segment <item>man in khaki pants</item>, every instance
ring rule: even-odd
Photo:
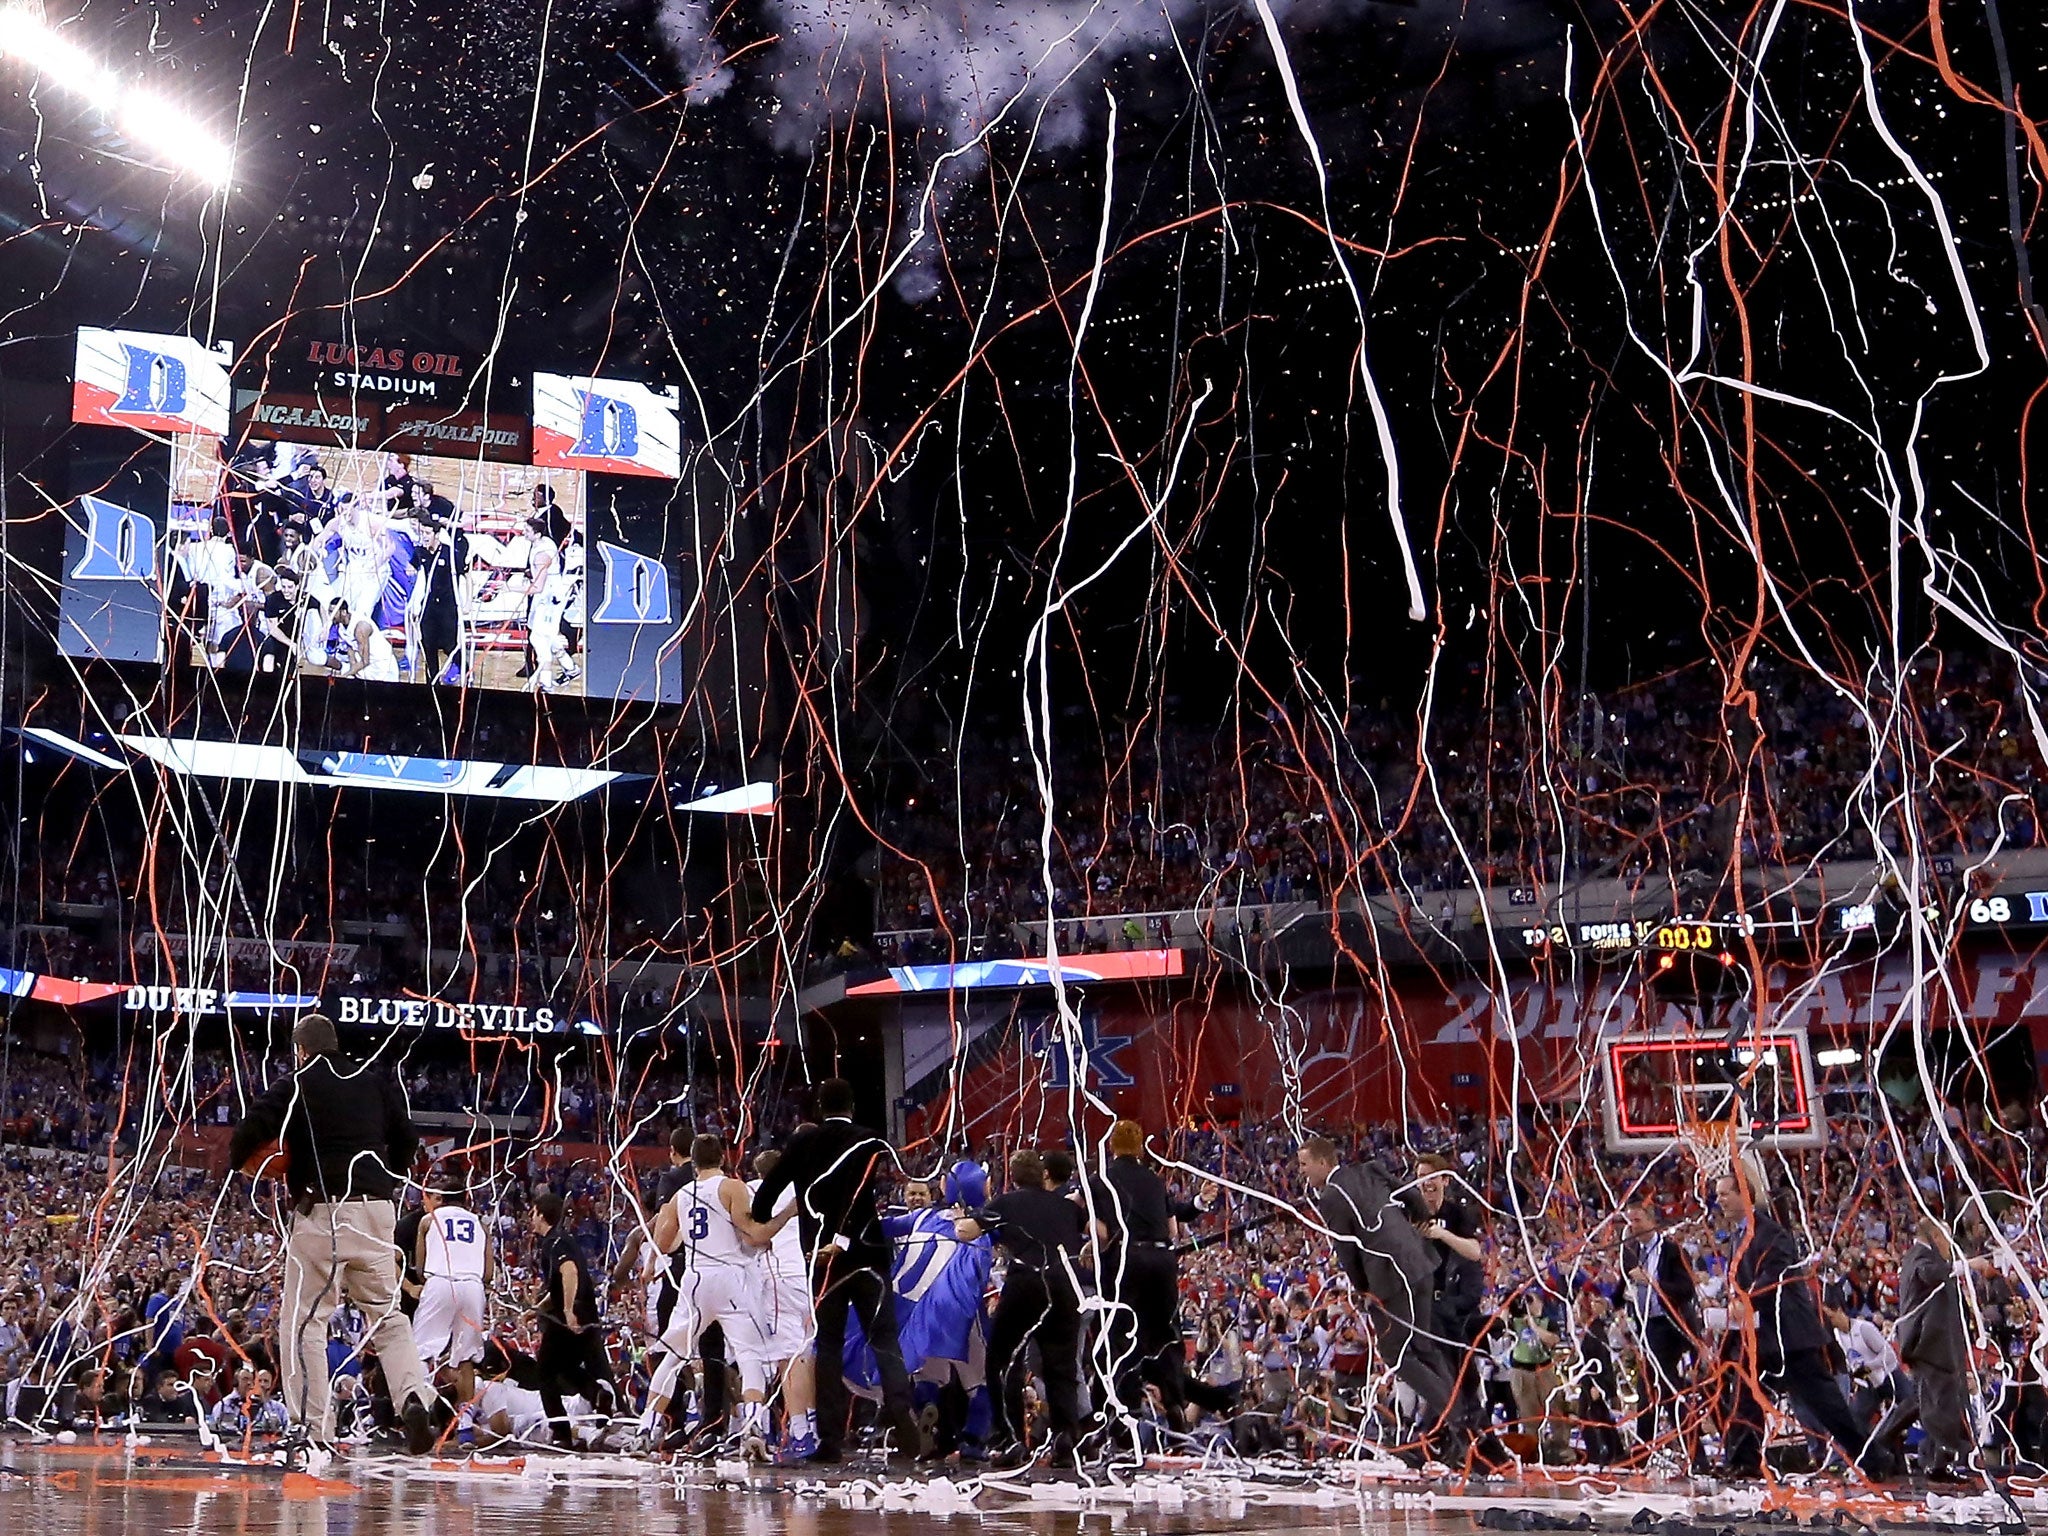
[[[284,1403],[299,1433],[323,1452],[333,1437],[326,1348],[330,1315],[345,1296],[363,1312],[392,1398],[405,1423],[409,1451],[423,1455],[435,1444],[428,1408],[433,1397],[408,1320],[399,1308],[399,1257],[394,1243],[395,1193],[419,1145],[403,1096],[390,1071],[375,1064],[353,1067],[341,1058],[334,1024],[325,1015],[309,1013],[293,1029],[297,1069],[252,1102],[230,1141],[230,1165],[240,1169],[261,1156],[260,1172],[285,1178],[295,1211],[286,1246],[284,1285],[278,1321]],[[274,1165],[280,1147],[285,1166]]]

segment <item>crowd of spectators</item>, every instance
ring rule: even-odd
[[[1024,743],[986,742],[927,778],[880,818],[892,855],[882,864],[876,927],[899,954],[941,924],[959,939],[1053,918],[1119,918],[1100,930],[1109,947],[1130,947],[1121,916],[1470,887],[1516,887],[1723,863],[1736,851],[1731,805],[1746,790],[1750,809],[1739,850],[1746,863],[1873,858],[1879,839],[1895,851],[1906,844],[1897,804],[1911,808],[1922,848],[1931,855],[2036,847],[2048,790],[2012,677],[1999,663],[1955,658],[1915,662],[1899,715],[1877,722],[1888,701],[1832,688],[1805,671],[1759,659],[1749,677],[1758,715],[1725,706],[1717,678],[1696,667],[1604,696],[1539,702],[1524,691],[1485,705],[1438,698],[1427,723],[1386,703],[1354,710],[1340,739],[1275,710],[1247,727],[1207,731],[1156,723],[1106,743],[1095,726],[1068,720],[1073,746],[1057,730],[1047,899],[1046,821]],[[1088,760],[1113,763],[1113,772],[1071,770],[1085,735]],[[1907,772],[1918,792],[1898,800]]]
[[[1523,1429],[1533,1451],[1555,1461],[1610,1459],[1587,1427],[1643,1409],[1648,1364],[1629,1320],[1630,1281],[1621,1258],[1624,1205],[1647,1197],[1697,1275],[1705,1335],[1700,1360],[1716,1361],[1736,1316],[1730,1281],[1740,1213],[1715,1204],[1690,1157],[1670,1153],[1655,1160],[1611,1155],[1583,1120],[1563,1129],[1530,1116],[1520,1125],[1464,1119],[1454,1125],[1371,1126],[1339,1138],[1347,1160],[1378,1162],[1394,1185],[1414,1185],[1416,1153],[1433,1151],[1449,1162],[1483,1233],[1487,1286],[1475,1372],[1496,1426]],[[1987,1440],[2030,1462],[2048,1457],[2048,1384],[2035,1357],[2048,1328],[2031,1283],[2048,1257],[2032,1202],[2030,1174],[2048,1153],[2048,1133],[2023,1106],[1973,1117],[1837,1096],[1825,1149],[1767,1155],[1775,1208],[1810,1257],[1807,1269],[1826,1304],[1889,1335],[1900,1318],[1900,1265],[1924,1210],[1952,1219],[1962,1254],[1980,1258],[1969,1309]],[[1294,1223],[1261,1219],[1270,1206],[1252,1199],[1242,1241],[1206,1247],[1184,1266],[1183,1298],[1197,1369],[1214,1383],[1242,1383],[1286,1442],[1300,1448],[1326,1442],[1343,1387],[1358,1380],[1372,1330],[1318,1237]],[[1168,1138],[1186,1187],[1208,1176],[1290,1203],[1304,1199],[1289,1134],[1272,1125]],[[1620,1371],[1595,1410],[1570,1366],[1595,1354],[1611,1356]],[[1545,1405],[1539,1424],[1526,1423],[1530,1398],[1517,1396],[1517,1377],[1533,1370],[1518,1350],[1539,1338]],[[1711,1407],[1726,1386],[1702,1388]]]
[[[0,1384],[68,1394],[61,1411],[81,1422],[204,1412],[223,1431],[259,1431],[276,1413],[273,1396],[280,1211],[246,1183],[142,1158],[107,1133],[132,1091],[114,1062],[68,1063],[15,1056],[0,1184]],[[1548,1459],[1600,1458],[1572,1407],[1570,1362],[1596,1332],[1619,1365],[1615,1412],[1641,1403],[1638,1347],[1625,1322],[1621,1209],[1644,1196],[1656,1204],[1696,1273],[1708,1332],[1728,1329],[1733,1212],[1712,1205],[1687,1157],[1617,1157],[1583,1118],[1564,1124],[1533,1108],[1516,1120],[1350,1126],[1337,1135],[1345,1160],[1379,1163],[1396,1185],[1413,1183],[1415,1154],[1443,1156],[1481,1223],[1491,1329],[1475,1362],[1483,1389],[1502,1430],[1524,1429]],[[1977,1118],[1837,1092],[1825,1149],[1770,1154],[1779,1211],[1812,1256],[1812,1275],[1850,1316],[1896,1321],[1900,1259],[1923,1208],[1953,1214],[1966,1251],[2000,1256],[1975,1283],[1976,1331],[2012,1444],[2036,1456],[2048,1416],[2028,1359],[2044,1330],[2025,1278],[2048,1260],[2031,1213],[2029,1173],[2048,1158],[2048,1132],[2021,1106]],[[1325,1449],[1375,1411],[1398,1417],[1395,1400],[1359,1406],[1374,1343],[1371,1316],[1349,1292],[1322,1236],[1285,1213],[1305,1202],[1292,1130],[1272,1123],[1169,1129],[1153,1141],[1170,1182],[1185,1197],[1213,1178],[1226,1194],[1182,1268],[1183,1319],[1194,1369],[1215,1384],[1240,1384],[1268,1448]],[[754,1145],[777,1142],[796,1120],[794,1102],[743,1109],[734,1092],[658,1070],[615,1092],[583,1076],[498,1084],[449,1066],[407,1066],[403,1082],[416,1109],[523,1111],[534,1088],[557,1100],[564,1129],[617,1145],[630,1125],[656,1146],[683,1120]],[[498,1320],[515,1337],[530,1258],[523,1214],[542,1185],[566,1197],[569,1223],[597,1271],[619,1258],[662,1159],[554,1161],[526,1157],[534,1142],[493,1158],[482,1198],[508,1265]],[[233,1089],[225,1059],[201,1053],[183,1073],[180,1117],[215,1124]],[[1514,1353],[1532,1332],[1543,1339],[1554,1410],[1530,1427],[1516,1376],[1538,1369]],[[612,1317],[622,1367],[638,1349],[632,1297],[617,1296]],[[334,1326],[337,1363],[354,1356],[362,1324],[344,1309]],[[975,1153],[997,1171],[1012,1148],[1001,1140]],[[924,1175],[929,1152],[905,1158],[905,1175]],[[1964,1199],[1971,1183],[1990,1197],[1976,1206]]]
[[[756,1095],[750,1117],[741,1113],[741,1095],[730,1080],[691,1074],[658,1058],[603,1073],[569,1057],[555,1070],[537,1069],[526,1055],[510,1054],[465,1066],[415,1055],[399,1064],[399,1075],[413,1113],[431,1128],[462,1129],[471,1121],[507,1124],[528,1144],[542,1141],[644,1148],[665,1147],[675,1127],[686,1125],[754,1139],[787,1129],[792,1109],[780,1095]],[[242,1060],[239,1085],[224,1050],[180,1051],[164,1064],[97,1054],[78,1060],[14,1048],[0,1073],[0,1144],[13,1151],[126,1157],[181,1128],[227,1128],[281,1066],[279,1059]]]
[[[1426,718],[1386,700],[1353,708],[1341,734],[1275,709],[1208,728],[1150,721],[1119,736],[1087,718],[1063,717],[1054,736],[1053,815],[1048,829],[1025,743],[990,736],[901,768],[862,808],[882,840],[872,859],[872,926],[836,917],[811,938],[844,964],[1017,957],[1044,942],[1023,925],[1067,919],[1066,946],[1125,950],[1169,941],[1170,914],[1399,894],[1419,901],[1478,883],[1507,889],[1745,864],[1868,859],[1913,837],[1930,856],[2036,847],[2048,784],[2009,669],[2001,662],[1948,655],[1914,662],[1900,699],[1831,686],[1806,669],[1759,657],[1747,678],[1756,712],[1726,704],[1717,674],[1696,666],[1599,696],[1439,695]],[[430,950],[458,951],[482,1001],[577,996],[583,971],[634,959],[682,962],[713,919],[656,920],[616,897],[606,868],[583,869],[549,838],[491,847],[488,859],[439,837],[336,838],[305,852],[313,868],[246,868],[233,886],[188,875],[176,841],[95,821],[89,833],[42,840],[21,872],[17,965],[57,975],[151,979],[166,971],[157,930],[206,935],[200,968],[240,989],[312,990],[421,976]],[[261,940],[316,946],[288,961],[223,942]],[[211,869],[217,855],[203,837],[189,861]]]

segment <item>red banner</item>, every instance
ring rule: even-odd
[[[1444,985],[1423,974],[1404,978],[1391,994],[1362,986],[1322,989],[1267,1003],[1241,993],[1204,993],[1157,1006],[1132,989],[1092,990],[1081,997],[1081,1039],[1064,1045],[1046,994],[1021,994],[1002,1017],[967,1011],[957,997],[907,1000],[901,1005],[911,1134],[964,1131],[974,1141],[998,1134],[1063,1134],[1080,1096],[1072,1066],[1081,1059],[1086,1092],[1153,1129],[1219,1119],[1255,1121],[1278,1117],[1292,1105],[1307,1122],[1331,1125],[1510,1113],[1517,1104],[1596,1097],[1600,1041],[1616,1034],[1697,1027],[1697,1015],[1647,995],[1637,972],[1583,980],[1523,975],[1496,989],[1474,979]],[[1769,967],[1754,1022],[1768,1028],[1806,1027],[1818,1049],[1837,1039],[1861,1044],[1894,1026],[1910,1040],[1917,997],[1920,1027],[1930,1032],[1965,1024],[1982,1036],[2018,1027],[2048,1060],[2048,958],[1985,950],[1915,976],[1910,960],[1864,958],[1818,974],[1785,966]]]

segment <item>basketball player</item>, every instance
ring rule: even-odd
[[[647,1342],[643,1365],[650,1379],[668,1353],[660,1340],[668,1328],[678,1294],[667,1255],[662,1254],[652,1240],[653,1229],[666,1202],[656,1191],[643,1194],[638,1222],[628,1233],[609,1277],[610,1292],[616,1300],[629,1284],[637,1280],[641,1298],[643,1334]]]
[[[533,678],[538,686],[549,670],[552,661],[540,652],[543,624],[559,622],[560,606],[550,618],[547,595],[559,561],[559,546],[555,533],[555,515],[560,512],[550,498],[545,509],[538,502],[545,487],[535,486],[536,507],[529,516],[526,552],[527,630],[526,663],[514,676],[522,679]]]
[[[571,659],[571,642],[565,627],[571,606],[580,601],[585,574],[584,548],[580,537],[571,529],[561,544],[548,555],[545,572],[536,572],[534,593],[529,612],[529,642],[535,657],[533,684],[536,691],[552,691],[580,676],[580,669]]]
[[[554,1428],[543,1394],[531,1384],[539,1378],[537,1363],[525,1355],[511,1354],[494,1341],[487,1344],[479,1370],[486,1381],[478,1397],[466,1407],[466,1415],[477,1431],[479,1446],[486,1447],[500,1441],[539,1445],[549,1444]],[[564,1416],[577,1425],[575,1443],[590,1447],[602,1444],[602,1434],[588,1425],[594,1409],[585,1397],[571,1394],[561,1400]]]
[[[384,519],[371,512],[366,502],[352,501],[341,507],[330,523],[327,538],[338,554],[337,588],[341,599],[357,617],[377,620],[390,576],[390,546]]]
[[[353,618],[350,625],[351,645],[350,660],[345,674],[367,680],[397,682],[401,676],[396,654],[388,639],[373,621],[367,618]]]
[[[720,1135],[699,1134],[691,1144],[695,1178],[678,1190],[655,1221],[654,1242],[659,1251],[669,1255],[679,1295],[661,1342],[667,1353],[650,1384],[644,1429],[652,1436],[667,1411],[684,1363],[696,1354],[699,1334],[717,1321],[730,1335],[737,1330],[757,1331],[750,1312],[761,1277],[755,1251],[768,1246],[794,1213],[793,1205],[764,1224],[752,1221],[746,1185],[722,1172],[726,1145]]]
[[[484,1354],[487,1284],[491,1271],[491,1247],[486,1226],[467,1207],[466,1189],[452,1177],[424,1192],[425,1218],[421,1221],[415,1257],[424,1276],[413,1328],[422,1357],[431,1369],[450,1364],[457,1373],[457,1402],[469,1402],[475,1394],[475,1366]]]
[[[816,1453],[814,1364],[811,1353],[816,1331],[809,1276],[798,1229],[788,1222],[796,1203],[795,1191],[786,1188],[773,1213],[784,1221],[765,1254],[759,1255],[758,1304],[730,1335],[742,1382],[741,1435],[749,1439],[767,1440],[769,1381],[779,1376],[783,1396],[787,1436],[781,1459],[792,1462],[807,1460]],[[746,1185],[749,1200],[782,1155],[773,1149],[761,1152],[754,1160],[755,1179]]]

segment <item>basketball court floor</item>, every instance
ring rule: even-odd
[[[1850,1490],[1835,1482],[1791,1480],[1770,1485],[1614,1478],[1538,1470],[1460,1487],[1381,1467],[1161,1464],[1084,1482],[1052,1476],[894,1476],[849,1465],[826,1479],[738,1466],[660,1466],[625,1458],[549,1454],[430,1463],[384,1454],[358,1455],[315,1478],[205,1455],[189,1444],[129,1444],[115,1438],[64,1444],[0,1438],[0,1532],[7,1536],[274,1536],[889,1536],[1284,1536],[1459,1536],[1483,1530],[1601,1530],[1643,1536],[1780,1536],[1791,1524],[1849,1533],[2048,1529],[2048,1497],[2018,1481],[2002,1493]]]

